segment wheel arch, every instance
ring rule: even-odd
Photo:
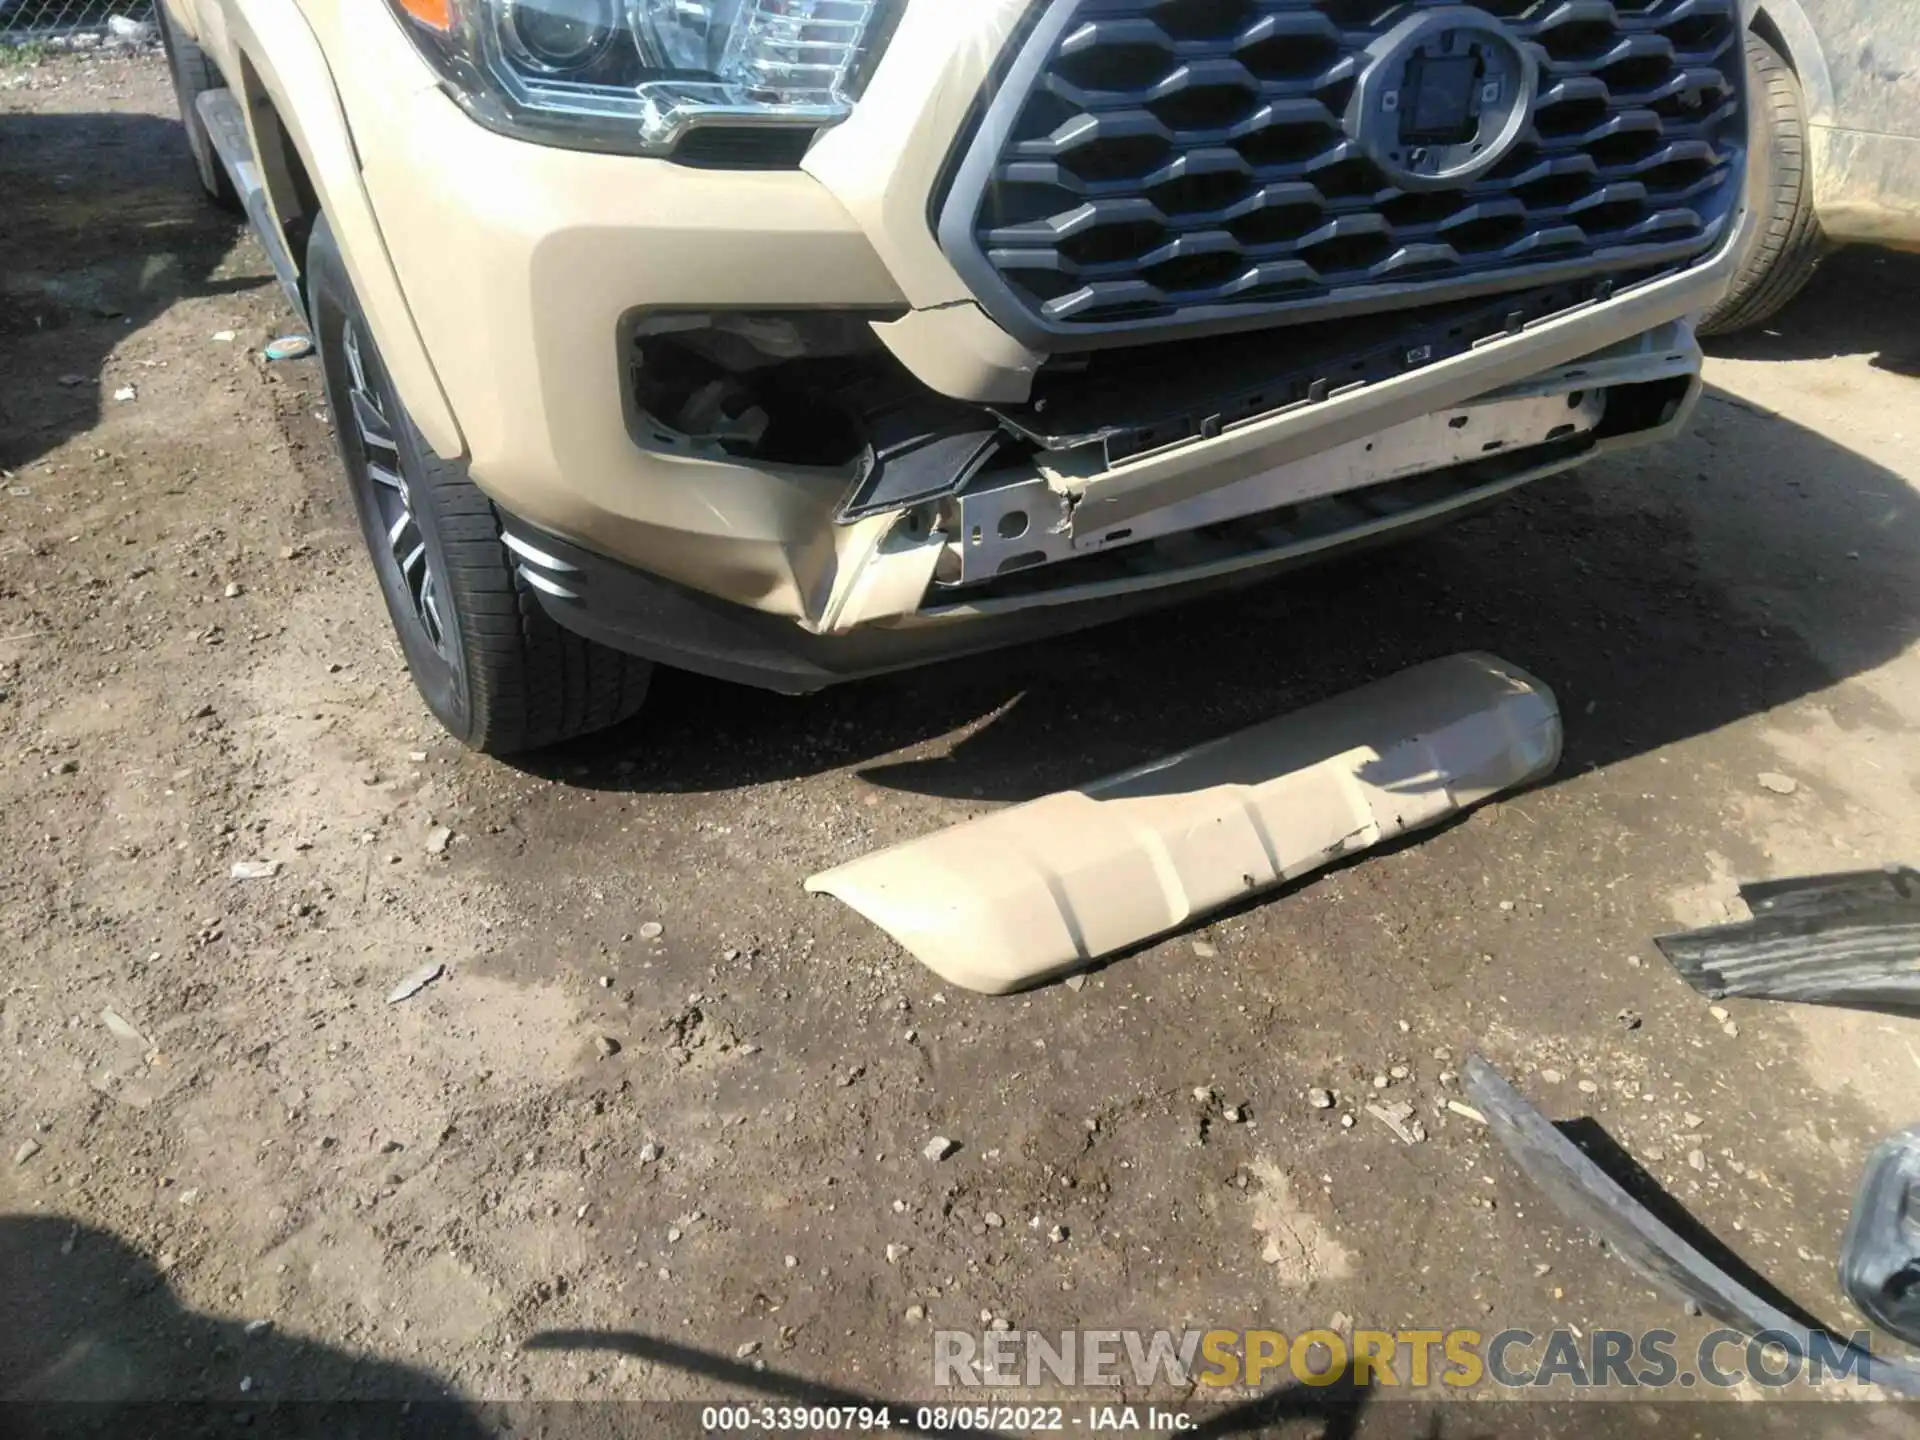
[[[232,63],[225,71],[247,116],[250,135],[276,219],[297,265],[304,267],[306,238],[320,209],[328,215],[348,272],[394,382],[420,430],[438,455],[451,459],[464,455],[464,439],[415,323],[363,181],[348,118],[319,40],[297,7],[272,0],[228,0],[226,38]]]
[[[1801,83],[1810,125],[1831,125],[1835,114],[1835,98],[1832,79],[1825,53],[1812,22],[1798,0],[1762,0],[1753,7],[1751,28],[1785,58]]]
[[[154,0],[156,8],[166,12],[165,19],[176,31],[204,45],[206,41],[204,25],[196,0]]]

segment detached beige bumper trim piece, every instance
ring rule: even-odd
[[[1557,703],[1545,684],[1492,655],[1462,654],[1426,664],[1286,716],[1074,791],[1057,793],[857,860],[807,880],[807,891],[835,896],[876,924],[942,977],[966,989],[1001,995],[1047,980],[1176,930],[1209,913],[1548,775],[1559,761],[1562,733]]]

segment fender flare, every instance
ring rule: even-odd
[[[1829,126],[1835,122],[1836,100],[1828,63],[1816,30],[1798,0],[1761,0],[1753,8],[1753,21],[1766,21],[1785,44],[1788,59],[1800,81],[1808,109],[1810,124]]]
[[[354,289],[390,375],[416,425],[440,457],[455,460],[465,453],[465,441],[419,332],[361,176],[359,158],[334,76],[313,30],[298,8],[281,0],[234,0],[220,8],[227,19],[226,47],[242,73],[227,75],[247,112],[250,134],[260,153],[262,106],[268,106],[299,158],[333,230]],[[284,206],[287,196],[275,195],[277,205]]]

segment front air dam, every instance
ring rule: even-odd
[[[1558,707],[1546,685],[1492,655],[1462,654],[1426,664],[1286,716],[1075,790],[1056,793],[857,860],[808,879],[806,889],[835,896],[875,923],[950,983],[992,995],[1013,992],[1111,956],[1242,900],[1548,775],[1559,761],[1562,735]]]

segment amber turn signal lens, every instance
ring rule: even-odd
[[[398,0],[400,7],[417,22],[436,30],[446,32],[451,30],[451,0]]]

